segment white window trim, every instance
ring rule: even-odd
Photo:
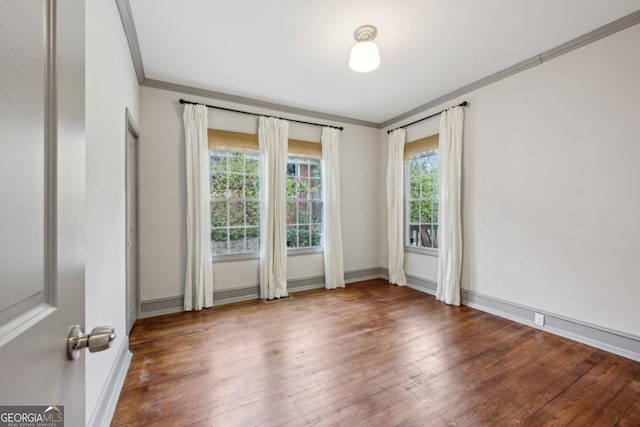
[[[407,253],[412,253],[436,257],[439,257],[439,248],[429,248],[410,245],[408,241],[408,229],[410,222],[409,196],[410,188],[410,181],[409,176],[410,172],[408,167],[404,167],[404,215],[405,216],[403,229],[404,239],[404,251]]]

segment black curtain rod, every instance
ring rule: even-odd
[[[387,131],[388,134],[398,129],[406,128],[407,127],[425,120],[432,118],[441,114],[447,110],[443,110],[441,111],[433,114],[404,125]],[[465,101],[457,105],[458,106],[463,107],[468,105],[468,101]]]
[[[212,108],[227,111],[244,114],[258,116],[270,117],[288,121],[298,123],[316,126],[327,127],[338,129],[342,132],[343,127],[322,124],[304,121],[285,118],[274,116],[267,115],[244,111],[228,108],[199,103],[187,101],[183,99],[179,99],[179,104],[204,105],[209,108]]]

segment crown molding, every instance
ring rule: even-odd
[[[247,97],[238,96],[180,84],[146,78],[136,31],[129,0],[115,0],[118,8],[139,84],[144,86],[210,98],[251,106],[317,118],[331,121],[381,129],[391,126],[398,127],[398,122],[433,108],[478,89],[539,65],[552,59],[611,35],[640,23],[640,10],[634,12],[567,42],[545,51],[432,100],[380,123],[373,122],[278,104]]]
[[[139,85],[140,83],[141,85],[145,78],[143,63],[136,30],[130,6],[129,0],[115,0],[120,16],[124,31],[128,44],[133,64]]]
[[[195,87],[183,85],[157,80],[145,78],[141,84],[143,86],[171,91],[198,96],[250,106],[268,109],[286,113],[301,115],[334,122],[345,123],[368,127],[377,128],[380,126],[376,123],[352,118],[343,116],[335,115],[273,103],[262,101],[256,99],[227,94]]]
[[[628,28],[640,23],[640,10],[632,13],[560,45],[485,77],[410,110],[404,113],[387,120],[379,124],[379,128],[384,128],[393,125],[398,128],[397,123],[414,115],[447,102],[485,86],[516,74],[543,63],[581,47]]]

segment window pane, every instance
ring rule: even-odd
[[[259,199],[259,177],[252,175],[246,175],[245,178],[245,195],[247,199]]]
[[[415,166],[415,161],[413,160],[408,163],[411,165],[410,170],[410,199],[416,199],[420,197],[420,176],[419,171]]]
[[[244,202],[229,202],[229,226],[243,226],[245,223],[245,209]]]
[[[311,228],[311,246],[315,247],[322,246],[322,225],[312,225]]]
[[[247,174],[254,175],[258,176],[260,171],[259,168],[259,158],[258,154],[245,154],[245,173]]]
[[[227,253],[227,228],[223,229],[213,229],[211,234],[212,242],[212,254],[214,255]]]
[[[246,204],[246,224],[252,226],[259,226],[259,206],[258,202],[247,201]]]
[[[311,223],[315,223],[318,224],[322,223],[322,212],[323,206],[322,202],[311,202]]]
[[[308,199],[309,195],[309,183],[307,179],[299,179],[297,183],[297,198],[305,200]]]
[[[410,202],[410,223],[419,223],[420,219],[420,212],[419,210],[420,208],[419,203],[421,202],[416,201],[414,202]]]
[[[420,208],[420,223],[430,223],[432,222],[431,207],[431,201],[427,200],[427,201],[424,200],[419,202]]]
[[[296,165],[294,161],[290,160],[287,165],[287,176],[291,177],[295,177],[297,175],[296,172]]]
[[[287,177],[286,179],[287,197],[296,197],[296,182],[297,180],[293,177]]]
[[[438,227],[437,225],[433,225],[431,229],[431,233],[432,239],[433,248],[438,248]]]
[[[243,175],[231,174],[229,176],[229,182],[228,187],[229,193],[226,195],[230,198],[244,198],[244,193],[243,189],[244,185],[244,179]]]
[[[435,191],[434,187],[435,187],[434,175],[423,175],[421,178],[421,198],[431,198],[435,196]]]
[[[437,174],[439,162],[439,154],[437,151],[433,151],[431,155],[427,157],[427,172],[430,173],[435,173]]]
[[[310,209],[309,203],[307,202],[298,202],[297,206],[298,208],[298,224],[309,224],[310,220],[309,207]]]
[[[422,226],[420,230],[421,242],[421,246],[426,247],[433,247],[432,242],[431,234],[431,230],[430,226]]]
[[[316,161],[312,161],[311,164],[310,169],[311,167],[311,177],[319,179],[321,176],[321,167],[320,163]]]
[[[299,164],[299,175],[302,180],[306,181],[307,179],[310,175],[310,168],[306,161],[307,160],[301,159]]]
[[[244,155],[241,153],[232,153],[230,158],[229,161],[229,171],[232,173],[243,173],[244,171]]]
[[[433,222],[437,224],[439,216],[438,217],[439,202],[438,200],[434,200],[433,202],[432,213]]]
[[[408,240],[410,245],[417,245],[418,235],[419,226],[415,225],[410,225],[409,228]]]
[[[287,224],[297,224],[296,205],[295,199],[294,199],[287,201]]]
[[[433,187],[432,189],[433,193],[433,197],[437,197],[438,193],[438,178],[437,174],[432,174],[432,183]]]
[[[225,153],[214,152],[210,152],[210,167],[211,173],[215,173],[224,172],[226,173],[227,169],[227,158]]]
[[[251,227],[246,229],[246,242],[248,251],[258,251],[260,246],[259,243],[259,227]]]
[[[287,246],[293,248],[298,247],[297,238],[297,226],[293,225],[295,226],[288,226],[287,229]]]
[[[227,226],[227,202],[218,201],[211,203],[211,227]]]
[[[227,190],[227,174],[216,173],[216,174],[211,175],[210,182],[211,196],[213,199],[217,199],[226,198],[225,194]]]
[[[244,228],[229,228],[229,253],[239,253],[244,252],[246,247],[245,242],[245,232]]]
[[[322,198],[322,190],[321,179],[311,179],[310,182],[310,198],[313,200],[321,200]]]
[[[299,226],[298,230],[299,246],[300,247],[306,247],[310,246],[310,236],[309,227],[307,226]]]

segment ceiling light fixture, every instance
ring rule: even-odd
[[[378,46],[373,41],[377,34],[377,29],[371,25],[363,25],[356,29],[354,33],[354,38],[358,43],[352,47],[349,62],[349,67],[354,71],[363,73],[375,70],[380,64],[380,58]]]

